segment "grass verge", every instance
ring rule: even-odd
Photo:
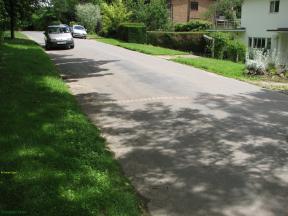
[[[89,38],[96,39],[97,41],[113,45],[117,46],[131,50],[147,54],[154,55],[184,55],[189,53],[181,51],[165,48],[159,47],[151,45],[145,44],[131,43],[125,42],[115,39],[111,38],[107,38],[93,37],[90,36]]]
[[[178,57],[171,60],[173,61],[184,64],[192,66],[212,72],[223,76],[240,80],[254,84],[268,89],[283,91],[288,91],[288,82],[287,80],[276,77],[275,78],[266,76],[249,76],[245,74],[245,65],[242,63],[236,63],[229,61],[202,57],[196,58],[188,58]]]
[[[22,215],[37,216],[41,215],[66,216],[76,215],[81,216],[104,215],[141,215],[141,209],[139,200],[128,181],[121,173],[120,167],[111,154],[106,148],[105,141],[100,135],[100,131],[92,125],[81,112],[73,96],[69,93],[68,89],[59,76],[49,58],[38,45],[27,39],[22,35],[17,34],[17,40],[6,40],[0,49],[0,96],[2,100],[0,104],[0,116],[1,120],[0,129],[0,215]]]

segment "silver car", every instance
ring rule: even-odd
[[[68,27],[64,25],[51,25],[53,26],[48,26],[45,32],[44,31],[45,39],[45,46],[47,50],[51,49],[52,48],[62,47],[74,49],[74,41],[71,33],[69,27]]]
[[[86,39],[87,35],[87,31],[83,26],[79,25],[73,25],[71,29],[72,29],[72,33],[73,37],[83,38]]]

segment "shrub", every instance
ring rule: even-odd
[[[104,3],[101,5],[102,13],[102,32],[100,32],[106,36],[115,36],[117,35],[117,31],[121,23],[124,23],[128,21],[130,16],[131,16],[131,12],[128,11],[122,0],[116,0],[111,4]]]
[[[97,25],[99,25],[101,18],[100,9],[98,5],[95,5],[91,3],[86,3],[88,4],[78,4],[76,7],[76,12],[77,18],[81,24],[87,28],[88,32],[95,32]]]
[[[221,59],[226,59],[237,62],[240,61],[245,62],[246,48],[245,44],[235,39],[234,39],[232,35],[228,33],[219,32],[215,32],[210,34],[210,35],[214,40],[214,47],[212,42],[207,43],[206,46],[208,53],[212,53],[214,48],[214,57],[214,58]]]
[[[210,33],[210,35],[213,39],[214,37],[214,58],[220,59],[224,59],[226,50],[227,50],[227,45],[228,43],[232,38],[230,34],[220,32]],[[211,43],[209,43],[208,46],[208,52],[209,50],[212,54],[213,44]]]
[[[181,24],[182,23],[176,24],[175,25],[175,31],[178,32],[195,31],[203,31],[211,28],[212,27],[212,23],[209,22],[204,20],[194,20],[187,23]]]
[[[247,53],[246,58],[246,64],[247,74],[252,75],[262,75],[266,74],[273,75],[285,76],[288,70],[288,66],[286,62],[283,58],[281,58],[278,52],[269,50],[256,49],[252,49]]]
[[[167,9],[167,2],[164,0],[153,0],[149,1],[141,0],[126,0],[126,2],[127,6],[132,13],[131,20],[135,22],[143,22],[146,26],[148,30],[161,30],[165,29],[165,30],[170,27],[169,13]]]
[[[245,61],[246,51],[246,45],[241,42],[237,40],[229,40],[227,44],[227,49],[226,58],[232,61],[239,62],[239,61],[243,62]]]
[[[173,49],[198,53],[203,53],[204,51],[205,44],[203,38],[203,33],[199,32],[169,32],[149,31],[151,32],[147,32],[147,43],[149,43],[153,45],[164,47]]]
[[[120,25],[118,31],[118,38],[125,41],[135,43],[145,43],[146,41],[146,26],[142,23],[124,23]]]

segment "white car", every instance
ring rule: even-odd
[[[74,41],[69,28],[67,26],[63,25],[54,25],[52,26],[48,26],[45,32],[44,31],[45,39],[45,46],[47,50],[58,47],[64,47],[73,49],[74,47]]]
[[[86,30],[83,26],[79,25],[73,25],[72,28],[71,27],[73,37],[82,38],[86,39],[87,35],[87,31]]]

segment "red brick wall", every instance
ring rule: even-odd
[[[204,13],[206,12],[208,8],[214,0],[171,0],[172,6],[172,17],[174,22],[187,22],[189,18],[189,20],[194,19],[198,19],[203,18]],[[191,10],[190,6],[190,2],[193,1],[197,1],[199,4],[198,11]]]

